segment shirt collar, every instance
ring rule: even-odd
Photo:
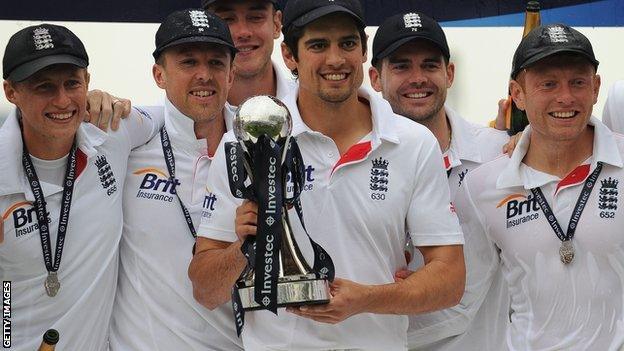
[[[528,150],[531,132],[531,128],[529,124],[525,129],[509,161],[497,179],[497,189],[519,186],[530,189],[542,186],[552,181],[558,181],[558,177],[550,176],[539,177],[526,165],[522,161]],[[591,158],[591,170],[599,162],[621,168],[624,166],[619,148],[612,132],[598,119],[592,116],[587,124],[594,127],[593,146],[593,154]]]
[[[206,153],[206,140],[202,139],[197,139],[194,129],[194,122],[192,119],[181,112],[167,99],[165,101],[165,127],[169,136],[176,145],[177,146]],[[234,108],[230,105],[227,102],[223,109],[223,117],[225,120],[226,131],[230,130],[232,126],[232,122],[234,114]]]
[[[297,85],[297,82],[290,75],[289,77],[290,72],[288,72],[284,69],[279,66],[275,61],[272,61],[273,69],[275,73],[276,83],[276,98],[280,99],[290,94],[292,90],[293,86]]]
[[[0,129],[0,165],[0,196],[10,194],[21,193],[30,194],[31,191],[23,171],[22,158],[23,143],[17,115],[17,109],[13,109]],[[88,158],[96,155],[97,151],[96,147],[104,143],[108,135],[95,126],[89,123],[82,123],[78,129],[76,138],[77,146]],[[46,196],[54,189],[47,189],[44,183],[41,184]]]
[[[370,105],[373,126],[371,136],[371,140],[373,148],[381,144],[383,140],[398,144],[400,141],[398,136],[396,123],[398,118],[405,118],[394,114],[389,103],[370,88],[366,87],[361,87],[358,91],[358,96],[368,101]],[[297,102],[299,87],[298,84],[290,94],[285,97],[283,101],[289,109],[293,123],[293,128],[292,135],[296,136],[303,133],[320,134],[320,133],[312,130],[305,124],[299,112]]]
[[[450,159],[451,167],[454,167],[461,164],[461,160],[464,160],[479,163],[483,163],[482,154],[479,152],[480,146],[477,141],[476,126],[462,118],[456,111],[445,105],[445,113],[451,127],[451,141],[449,149],[446,154],[448,154]]]

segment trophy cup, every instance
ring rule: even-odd
[[[329,255],[309,237],[315,256],[314,268],[307,263],[293,235],[289,219],[287,206],[294,205],[304,228],[303,216],[298,198],[304,182],[302,158],[295,140],[290,137],[292,126],[291,116],[286,106],[273,96],[254,96],[241,103],[232,125],[238,142],[226,144],[229,180],[232,193],[235,197],[252,199],[258,203],[257,235],[249,236],[241,248],[249,263],[234,287],[233,303],[235,312],[241,306],[243,311],[266,309],[276,312],[279,307],[329,303],[329,281],[333,279],[334,269]],[[293,184],[292,198],[287,196],[286,180],[288,173]]]

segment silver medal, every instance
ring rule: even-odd
[[[575,253],[574,247],[570,239],[565,241],[562,241],[561,248],[560,246],[559,252],[562,263],[567,264],[571,263],[574,259]]]
[[[60,288],[60,283],[57,276],[57,272],[48,272],[48,275],[44,284],[45,289],[48,296],[52,297],[56,296]]]

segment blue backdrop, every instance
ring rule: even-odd
[[[83,0],[45,0],[23,1],[8,0],[0,6],[0,19],[13,20],[80,21],[113,22],[158,22],[173,10],[199,6],[201,0],[109,0],[105,1]],[[522,0],[362,0],[365,8],[367,25],[377,25],[388,16],[399,12],[414,10],[426,13],[447,26],[521,26],[523,22],[523,13],[526,1]],[[624,0],[542,0],[542,23],[562,22],[575,26],[624,26]],[[281,0],[282,5],[288,0]]]

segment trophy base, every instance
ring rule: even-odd
[[[330,296],[329,283],[326,279],[319,279],[313,275],[294,276],[280,277],[278,281],[278,287],[277,296],[279,308],[290,306],[313,305],[317,305],[329,303]],[[249,281],[245,281],[245,286],[238,288],[242,306],[245,311],[265,309],[254,300],[254,290],[253,282]]]

